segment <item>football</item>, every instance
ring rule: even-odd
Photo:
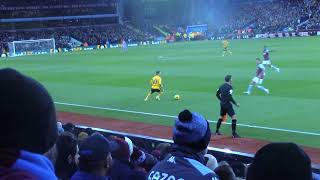
[[[180,98],[180,95],[176,94],[175,96],[174,94],[174,99],[177,100],[181,99]]]

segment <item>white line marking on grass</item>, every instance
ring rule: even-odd
[[[55,104],[69,106],[78,107],[95,109],[112,111],[129,113],[146,115],[162,117],[175,118],[177,117],[175,116],[162,114],[150,113],[145,112],[128,110],[112,108],[105,107],[101,107],[95,106],[85,105],[70,103],[59,102],[55,102]],[[300,134],[311,135],[320,136],[320,133],[307,132],[303,131],[291,130],[279,128],[275,128],[259,126],[242,124],[236,124],[239,126],[251,128],[262,129],[267,130],[278,131],[294,133]],[[212,123],[216,123],[218,121],[208,120],[208,122]],[[228,124],[232,124],[230,123],[225,123]]]

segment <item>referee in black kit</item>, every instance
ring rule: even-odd
[[[235,138],[240,138],[240,137],[236,132],[236,122],[237,122],[235,113],[233,107],[232,103],[238,107],[240,107],[240,104],[235,102],[235,101],[232,96],[233,91],[232,84],[232,76],[230,75],[226,75],[225,78],[225,83],[220,86],[216,93],[217,98],[220,100],[220,117],[217,123],[216,130],[216,135],[221,135],[221,133],[219,131],[221,124],[223,120],[223,115],[224,117],[227,113],[232,119],[232,137]]]

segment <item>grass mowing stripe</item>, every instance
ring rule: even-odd
[[[55,102],[55,104],[69,106],[81,107],[86,108],[96,109],[113,111],[129,113],[146,115],[163,117],[176,118],[176,116],[160,114],[144,112],[128,110],[112,108],[104,107],[100,107],[88,105],[84,105],[71,103],[57,102]],[[307,132],[303,131],[292,130],[277,128],[266,127],[260,126],[251,125],[241,124],[236,124],[239,126],[253,128],[269,130],[276,131],[288,132],[293,133],[309,135],[320,136],[320,133]],[[208,120],[211,123],[215,123],[218,121]],[[225,123],[228,124],[232,124],[230,123]]]

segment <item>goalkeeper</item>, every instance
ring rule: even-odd
[[[154,93],[158,93],[158,95],[156,97],[157,100],[160,100],[160,96],[162,95],[163,91],[162,78],[160,76],[160,71],[156,71],[156,73],[154,77],[150,80],[151,87],[151,91],[150,91],[145,99],[146,102],[150,96]]]

